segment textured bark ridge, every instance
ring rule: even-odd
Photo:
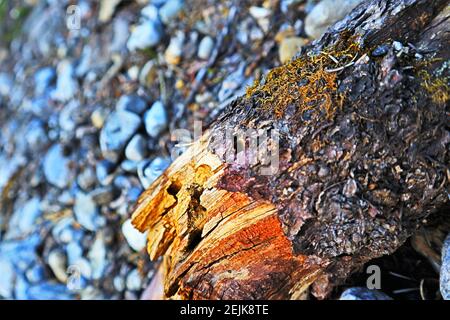
[[[368,260],[394,252],[430,214],[447,206],[449,170],[448,90],[449,64],[449,1],[401,0],[364,2],[314,44],[304,49],[289,63],[273,70],[247,90],[247,95],[232,102],[205,134],[162,175],[139,199],[133,217],[133,224],[141,231],[148,230],[148,250],[152,260],[163,256],[162,269],[165,298],[207,299],[298,299],[313,282],[313,293],[322,299],[333,285]],[[246,161],[254,156],[246,138],[240,140],[239,132],[250,129],[278,132],[279,141],[268,140],[266,147],[279,155],[279,169],[270,175],[260,173],[268,164]],[[225,161],[225,157],[238,143],[244,146],[236,162]],[[224,132],[233,132],[238,137],[226,145],[221,137]]]

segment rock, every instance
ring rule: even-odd
[[[122,151],[129,140],[137,130],[141,124],[141,120],[139,116],[129,111],[119,111],[113,112],[108,118],[100,134],[100,147],[105,158],[112,161],[117,161]]]
[[[49,88],[55,79],[56,75],[56,72],[54,68],[50,67],[45,67],[40,69],[36,72],[34,76],[35,88],[35,94],[37,95],[41,95],[45,93]]]
[[[73,177],[72,173],[69,166],[70,164],[70,160],[64,154],[62,146],[59,144],[55,144],[50,148],[45,157],[43,164],[44,174],[47,181],[53,185],[62,189],[69,185]]]
[[[293,58],[295,54],[299,52],[302,46],[306,45],[306,40],[302,38],[296,37],[286,37],[281,40],[281,41],[279,49],[279,58],[281,63],[285,63],[289,61]]]
[[[131,35],[127,43],[127,47],[129,51],[135,51],[138,49],[144,49],[155,46],[160,42],[162,38],[163,30],[161,25],[159,21],[151,20],[145,20],[138,25],[132,30]]]
[[[39,149],[45,145],[48,141],[48,137],[47,137],[43,122],[37,119],[32,119],[28,125],[25,135],[25,140],[29,149],[33,149],[35,150]]]
[[[139,272],[137,269],[133,269],[127,276],[126,281],[126,285],[127,289],[133,291],[137,291],[141,289],[142,285],[142,279],[140,275],[139,276]]]
[[[385,294],[380,291],[374,289],[372,290],[362,287],[355,287],[347,289],[341,294],[341,296],[339,300],[392,300],[392,298]]]
[[[88,254],[89,259],[92,271],[92,279],[100,279],[104,275],[104,271],[106,267],[106,249],[104,241],[104,237],[102,232],[98,232],[94,242]]]
[[[94,231],[102,224],[101,217],[98,216],[98,209],[96,204],[90,195],[80,192],[78,192],[75,199],[75,204],[73,209],[77,221],[81,226],[90,231]]]
[[[160,101],[156,101],[151,107],[144,115],[144,120],[145,128],[150,137],[154,138],[158,137],[160,133],[166,129],[167,125],[167,116],[164,105]]]
[[[66,217],[59,220],[55,225],[52,230],[52,235],[55,240],[59,243],[66,244],[68,243],[80,241],[83,235],[83,229],[76,229],[74,226],[75,220],[71,217]]]
[[[57,81],[55,90],[52,93],[52,98],[59,101],[64,102],[69,100],[74,97],[74,96],[78,90],[78,84],[74,76],[74,68],[71,62],[67,60],[63,60],[58,64],[57,71]]]
[[[122,0],[101,0],[100,4],[99,15],[99,21],[103,23],[107,22],[110,20],[114,13],[117,6],[121,1]]]
[[[65,283],[67,282],[66,265],[66,256],[61,250],[55,249],[49,253],[48,260],[48,264],[55,276],[60,282]]]
[[[77,125],[78,125],[84,120],[82,115],[82,111],[80,107],[79,102],[75,100],[71,100],[62,110],[59,115],[59,125],[62,130],[69,132],[73,132]]]
[[[387,54],[389,50],[389,46],[385,44],[378,46],[373,50],[371,55],[374,57],[378,57],[383,56]]]
[[[26,235],[30,233],[35,230],[37,226],[36,221],[41,216],[42,212],[40,206],[41,203],[39,198],[36,197],[29,200],[22,206],[14,212],[9,222],[9,226],[7,234],[7,238],[11,239],[12,238],[21,236]]]
[[[10,260],[0,255],[0,298],[7,299],[12,299],[14,288],[14,284],[15,272],[14,267]]]
[[[444,300],[450,300],[450,233],[445,240],[443,245],[442,252],[442,262],[440,272],[440,291],[442,296]]]
[[[160,19],[158,11],[158,8],[153,4],[149,4],[141,10],[141,16],[147,19],[155,21]]]
[[[129,111],[138,114],[142,114],[147,108],[147,104],[145,100],[140,97],[136,95],[123,95],[125,96],[121,96],[116,106],[116,110],[125,111]]]
[[[170,65],[177,65],[180,63],[182,54],[183,52],[183,45],[185,37],[184,33],[182,32],[177,32],[177,34],[173,37],[171,39],[170,43],[165,52],[164,55],[166,63]]]
[[[140,251],[146,247],[147,233],[148,232],[142,233],[136,229],[135,229],[131,223],[131,219],[127,219],[122,225],[121,229],[124,236],[127,242],[132,249],[136,251]]]
[[[212,38],[210,36],[206,36],[200,41],[198,49],[197,56],[201,59],[207,60],[210,56],[214,46],[214,42]]]
[[[160,157],[156,157],[153,161],[144,161],[139,163],[138,168],[138,176],[141,183],[144,189],[147,189],[164,171],[170,164],[170,159]]]
[[[146,142],[145,138],[141,135],[137,133],[130,141],[127,146],[125,150],[125,156],[130,160],[135,161],[139,161],[143,160],[146,156],[147,151],[146,146]]]
[[[171,21],[171,20],[175,18],[183,8],[184,4],[184,0],[169,0],[164,3],[164,4],[159,10],[159,14],[163,23],[168,25]]]
[[[56,283],[52,282],[44,282],[39,284],[28,287],[26,299],[31,300],[69,300],[74,299],[73,293],[70,293],[66,285]]]
[[[113,22],[113,37],[112,42],[110,46],[110,49],[112,53],[118,52],[122,52],[126,47],[130,34],[129,28],[129,24],[128,20],[119,16],[119,17],[115,18]]]
[[[0,96],[9,96],[11,92],[13,86],[13,82],[10,76],[6,73],[2,73],[4,72],[0,73]]]
[[[306,17],[305,20],[305,31],[307,35],[314,39],[319,38],[327,29],[331,25],[339,20],[343,18],[354,8],[363,0],[323,0],[318,3]]]
[[[115,278],[114,276],[113,283],[114,287],[117,292],[122,292],[125,288],[125,280],[120,276],[116,276]]]
[[[27,270],[25,276],[26,274],[26,278],[31,284],[39,283],[45,280],[45,270],[44,266],[40,263],[36,263]]]
[[[102,185],[106,185],[112,181],[113,177],[113,173],[116,167],[115,164],[107,160],[102,160],[97,163],[96,168],[96,175],[97,179]]]
[[[262,7],[251,6],[249,10],[250,15],[252,15],[257,21],[259,26],[260,26],[264,33],[266,33],[269,31],[270,21],[270,15],[272,14],[272,10]]]
[[[93,187],[95,185],[96,181],[96,174],[93,168],[91,167],[87,167],[78,175],[77,179],[77,182],[80,187],[81,188],[86,191]]]
[[[101,187],[97,188],[90,192],[90,195],[96,204],[100,205],[106,205],[113,201],[116,196],[117,196],[116,191],[112,186],[104,186],[106,187]]]

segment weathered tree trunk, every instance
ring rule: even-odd
[[[306,48],[288,64],[273,70],[259,83],[248,89],[247,95],[233,102],[203,136],[164,173],[139,199],[132,221],[140,231],[148,230],[148,250],[152,260],[164,256],[161,268],[165,298],[204,299],[297,299],[312,283],[315,296],[325,297],[332,285],[369,260],[395,251],[430,214],[447,204],[448,172],[450,135],[448,129],[449,23],[450,12],[447,0],[396,0],[388,1],[374,0],[360,5],[345,19],[333,27],[318,41]],[[262,163],[249,138],[239,133],[249,129],[272,132],[265,145],[279,163]],[[230,140],[220,138],[224,132],[232,132],[238,138]],[[227,161],[230,154],[236,156],[233,161]]]

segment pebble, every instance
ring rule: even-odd
[[[7,96],[10,94],[13,84],[13,82],[10,76],[6,73],[0,73],[0,96]]]
[[[377,57],[384,56],[389,50],[389,46],[385,44],[378,46],[372,51],[372,55],[373,57]]]
[[[51,96],[56,100],[63,102],[67,101],[74,97],[75,94],[78,90],[78,84],[74,76],[74,69],[73,65],[70,61],[66,60],[62,60],[57,67],[57,78],[56,87]]]
[[[127,276],[126,281],[126,286],[128,290],[135,291],[140,290],[142,286],[142,279],[137,269],[133,269]]]
[[[157,78],[158,74],[157,75],[158,71],[157,66],[154,60],[149,60],[142,68],[139,74],[139,83],[144,86],[149,86],[154,83],[154,82]]]
[[[29,234],[31,232],[37,227],[36,221],[40,217],[42,213],[40,207],[41,202],[39,198],[35,197],[27,201],[24,205],[14,212],[10,220],[7,234],[7,238],[12,238]]]
[[[281,41],[279,49],[279,58],[281,63],[285,63],[291,60],[300,50],[306,43],[306,40],[302,38],[296,37],[286,37],[281,40]]]
[[[98,215],[98,209],[96,204],[90,195],[82,192],[78,192],[75,199],[75,203],[73,208],[76,219],[79,224],[86,229],[90,231],[95,231],[101,223],[101,219]]]
[[[138,168],[138,176],[142,186],[146,189],[159,177],[170,164],[170,159],[166,158],[158,157],[151,161],[144,161],[139,163]]]
[[[308,36],[314,39],[319,38],[327,30],[329,26],[341,19],[345,17],[348,13],[360,3],[363,1],[361,0],[321,0],[312,10],[305,18],[305,31]]]
[[[270,20],[269,19],[272,12],[271,10],[263,7],[259,7],[253,6],[249,9],[250,16],[251,14],[257,21],[263,32],[266,33],[269,31]]]
[[[0,298],[7,299],[11,299],[13,294],[14,288],[14,284],[15,272],[14,267],[10,260],[0,255]]]
[[[93,168],[91,167],[87,167],[79,174],[77,178],[77,182],[80,187],[81,188],[86,191],[90,189],[95,185],[96,181],[96,174]]]
[[[135,51],[139,49],[144,49],[158,45],[162,38],[163,30],[161,25],[159,21],[153,20],[145,20],[138,25],[132,30],[131,35],[127,43],[127,48],[131,51]]]
[[[113,162],[106,160],[100,160],[96,165],[96,175],[97,179],[102,185],[106,185],[110,183],[112,181],[113,177],[112,173],[113,173],[115,169],[115,165]]]
[[[341,294],[339,301],[340,300],[392,300],[392,298],[380,291],[374,289],[372,290],[362,287],[355,287],[347,289]]]
[[[127,146],[125,150],[125,156],[130,160],[135,161],[139,161],[143,160],[146,156],[147,152],[146,146],[146,142],[145,138],[141,135],[137,133],[130,141]]]
[[[166,129],[167,125],[167,116],[165,108],[161,101],[156,101],[151,107],[144,115],[144,120],[145,128],[150,137],[155,138]]]
[[[147,232],[143,233],[139,231],[132,225],[131,220],[132,219],[127,219],[122,225],[121,229],[124,236],[127,242],[132,249],[136,251],[140,251],[145,248],[146,244],[147,236]]]
[[[172,37],[168,47],[167,48],[164,54],[164,57],[167,64],[172,65],[177,65],[180,63],[182,54],[183,54],[183,45],[185,37],[185,36],[183,32],[177,32],[177,34],[173,37]]]
[[[105,187],[101,187],[97,188],[90,192],[90,195],[95,203],[99,205],[106,205],[112,201],[113,201],[116,195],[116,190],[111,186],[103,186]]]
[[[40,69],[36,72],[34,76],[35,88],[35,94],[37,95],[41,95],[45,93],[49,88],[55,79],[56,75],[56,71],[54,68],[50,67],[45,67]]]
[[[103,23],[107,22],[110,20],[114,13],[117,6],[121,1],[122,0],[101,0],[100,4],[99,15],[99,21]]]
[[[62,146],[59,144],[54,144],[48,151],[44,159],[43,165],[44,173],[45,177],[49,183],[53,184],[53,185],[62,189],[69,185],[70,182],[73,177],[71,171],[69,167],[71,161],[64,154]]]
[[[184,1],[182,0],[168,0],[162,6],[159,10],[159,14],[163,23],[165,24],[169,24],[179,13],[183,8],[184,6]]]
[[[44,125],[42,121],[37,119],[34,119],[29,122],[25,135],[25,140],[29,149],[37,150],[38,149],[42,147],[48,142],[48,138],[46,134],[46,129],[45,131]]]
[[[90,262],[92,273],[92,279],[98,279],[102,277],[104,273],[106,266],[106,249],[104,241],[104,237],[102,232],[98,232],[94,242],[91,247],[90,252],[89,250],[88,257]]]
[[[127,111],[129,111],[138,114],[142,114],[147,108],[147,104],[145,100],[140,97],[136,95],[123,95],[125,96],[121,96],[116,106],[116,110]]]
[[[199,45],[197,55],[200,59],[204,59],[205,60],[209,59],[210,56],[214,46],[214,41],[210,36],[206,36],[200,41]]]
[[[141,120],[139,116],[134,113],[127,111],[120,110],[112,113],[107,119],[105,124],[100,133],[100,146],[103,156],[107,159],[114,162],[117,161],[123,149],[129,140],[137,130],[141,124]]]
[[[60,282],[65,283],[67,282],[66,265],[66,258],[65,253],[58,249],[54,249],[49,253],[48,260],[48,264],[55,276]]]
[[[442,252],[442,260],[440,272],[440,291],[442,296],[444,300],[450,300],[450,233],[445,240],[443,245]]]

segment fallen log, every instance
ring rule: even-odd
[[[320,40],[303,49],[291,62],[273,70],[247,90],[247,94],[231,103],[204,135],[171,165],[166,171],[139,199],[133,215],[133,225],[142,232],[148,230],[148,250],[151,260],[163,256],[161,271],[165,298],[200,299],[299,299],[312,284],[313,294],[323,299],[333,286],[367,261],[394,252],[429,216],[447,205],[449,172],[448,84],[449,70],[449,1],[401,0],[386,1],[372,0],[360,5],[342,21],[333,26]]]

